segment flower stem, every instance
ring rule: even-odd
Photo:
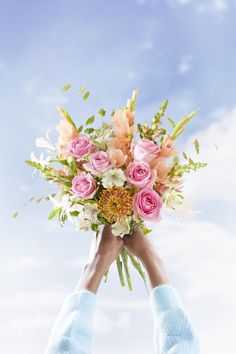
[[[121,258],[122,258],[125,270],[126,277],[129,290],[130,291],[132,291],[132,284],[129,271],[128,260],[128,256],[127,251],[123,248],[121,251]]]
[[[125,285],[124,276],[123,274],[122,263],[120,259],[120,255],[119,255],[116,260],[117,268],[120,280],[121,286],[124,287]]]

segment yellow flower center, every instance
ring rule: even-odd
[[[100,201],[99,199],[98,207],[100,211],[100,216],[105,218],[108,222],[114,222],[132,213],[132,197],[129,192],[123,187],[113,187],[102,191]]]

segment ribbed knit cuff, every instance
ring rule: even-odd
[[[76,291],[74,292],[65,299],[64,306],[65,306],[67,311],[79,310],[81,312],[86,312],[87,316],[92,316],[94,312],[96,304],[96,295],[93,293],[87,290],[83,290],[81,291]]]
[[[182,302],[178,293],[174,287],[170,285],[165,284],[157,287],[152,290],[150,294],[150,302],[152,309],[156,311],[161,312],[174,307],[181,307],[182,309],[183,305]]]

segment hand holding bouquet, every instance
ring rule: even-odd
[[[39,138],[35,141],[38,147],[46,148],[47,155],[45,159],[42,153],[39,159],[32,152],[31,159],[25,162],[35,169],[39,170],[42,176],[51,183],[55,184],[58,191],[44,197],[53,202],[54,208],[49,216],[49,220],[58,215],[62,227],[67,219],[74,223],[78,229],[87,231],[92,230],[97,232],[102,225],[107,224],[111,225],[113,235],[121,238],[132,233],[138,225],[146,235],[150,231],[145,224],[146,221],[157,222],[161,220],[161,209],[165,207],[174,209],[183,202],[183,193],[182,189],[184,173],[204,167],[205,163],[195,162],[183,153],[186,163],[181,165],[175,145],[175,140],[184,130],[186,124],[192,119],[196,112],[183,117],[176,125],[172,119],[168,118],[171,129],[169,134],[162,126],[162,121],[168,104],[167,100],[163,102],[158,113],[153,118],[150,125],[146,122],[136,126],[134,121],[137,91],[134,91],[132,98],[128,100],[127,105],[111,113],[109,122],[103,121],[99,127],[92,126],[96,116],[89,117],[86,122],[86,129],[82,125],[78,127],[66,110],[62,108],[58,108],[62,121],[56,126],[59,136],[55,145],[49,139]],[[131,284],[128,265],[128,258],[145,280],[145,275],[137,259],[123,248],[117,260],[118,270],[122,286],[124,283],[122,265],[124,267],[129,287],[131,290]],[[103,119],[106,113],[102,108],[98,113]],[[196,139],[195,148],[199,153],[199,145]],[[82,97],[87,98],[88,93]]]

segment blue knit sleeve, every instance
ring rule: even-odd
[[[178,293],[171,285],[162,285],[153,289],[150,295],[150,301],[154,319],[154,338],[155,352],[159,354],[198,354],[200,353],[198,340],[189,318],[184,309],[182,302]]]
[[[45,354],[87,354],[91,353],[93,338],[93,328],[92,324],[96,301],[96,296],[94,293],[87,291],[79,291],[72,294],[65,300],[60,312],[54,325],[51,334],[46,350]]]

